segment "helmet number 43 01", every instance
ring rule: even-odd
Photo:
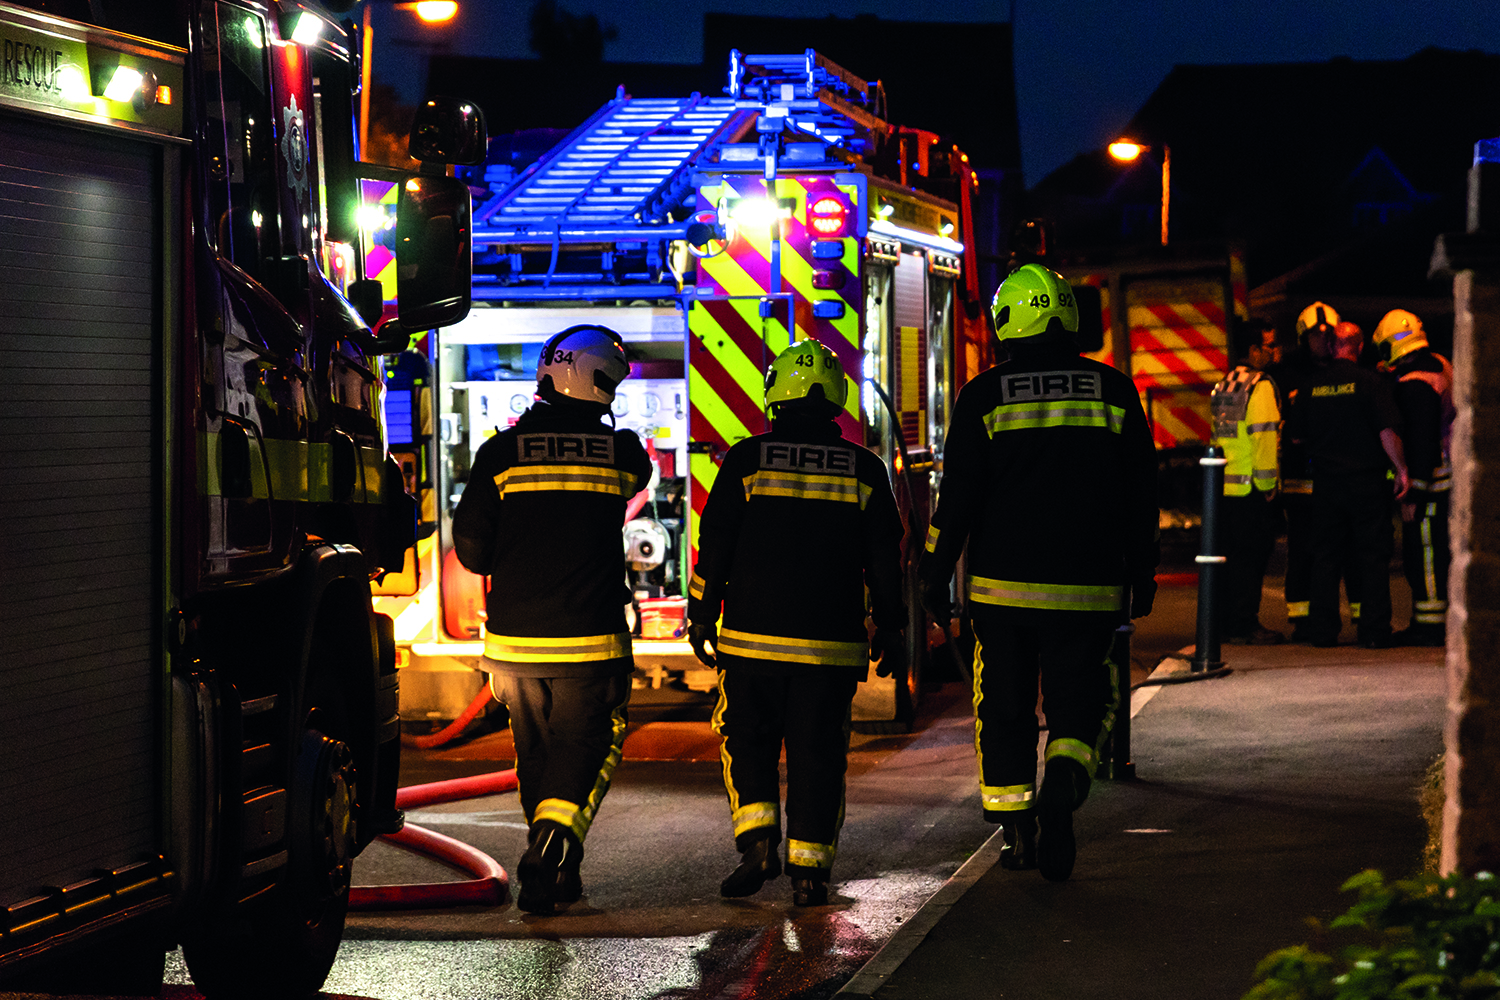
[[[799,366],[812,368],[816,368],[816,356],[812,354],[800,354],[796,356],[795,364]],[[830,369],[834,367],[836,363],[834,357],[830,356],[824,359],[824,367]]]

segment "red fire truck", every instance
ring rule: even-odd
[[[432,101],[412,137],[424,169],[401,182],[401,320],[378,338],[366,323],[380,315],[379,284],[363,278],[354,123],[355,41],[325,9],[290,2],[203,0],[161,5],[39,1],[34,10],[0,3],[0,463],[0,614],[7,642],[0,687],[0,988],[99,993],[156,992],[166,949],[181,941],[194,979],[209,997],[303,996],[318,990],[341,938],[353,857],[378,834],[397,828],[398,694],[391,620],[372,611],[370,587],[412,544],[417,511],[386,448],[379,355],[405,347],[407,332],[458,320],[469,306],[468,190],[441,166],[483,155],[483,119],[461,102]]]
[[[391,443],[433,490],[428,512],[435,533],[418,548],[421,583],[409,575],[377,603],[396,618],[403,677],[403,715],[452,719],[482,685],[483,582],[459,567],[451,549],[450,518],[478,445],[531,404],[538,350],[549,336],[576,322],[602,323],[622,333],[634,370],[616,395],[614,418],[646,439],[659,471],[624,530],[639,623],[633,649],[638,671],[657,682],[669,676],[706,691],[715,682],[679,636],[699,514],[729,445],[769,427],[762,405],[764,367],[790,341],[813,336],[835,350],[856,387],[840,420],[846,434],[887,458],[908,523],[907,564],[914,569],[926,524],[947,412],[961,384],[989,364],[989,334],[969,235],[975,178],[965,155],[933,134],[888,123],[883,89],[809,50],[791,55],[734,55],[725,96],[637,100],[621,94],[520,173],[496,156],[480,178],[492,192],[474,210],[475,310],[400,364],[411,396],[399,404],[410,444]],[[854,705],[856,721],[908,725],[919,694],[926,622],[912,593],[910,673],[864,683]],[[807,571],[789,558],[788,573]]]

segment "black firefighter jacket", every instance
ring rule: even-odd
[[[968,598],[972,603],[1013,608],[1123,614],[1124,585],[1151,578],[1159,559],[1156,489],[1157,456],[1137,391],[1131,379],[1115,369],[1081,356],[1064,340],[1010,342],[1011,359],[984,372],[965,385],[956,400],[946,439],[939,502],[931,520],[921,572],[925,588],[945,587],[967,542]]]
[[[884,463],[871,452],[844,439],[832,420],[783,418],[768,432],[734,444],[721,465],[701,518],[698,557],[689,591],[689,620],[710,624],[723,615],[715,651],[721,668],[787,674],[800,669],[835,669],[859,680],[867,675],[869,647],[865,625],[867,586],[872,619],[878,628],[901,630],[907,616],[901,593],[900,544],[904,531]]]
[[[631,670],[631,646],[623,608],[629,601],[621,533],[627,500],[648,484],[652,465],[635,432],[604,427],[598,414],[583,408],[536,403],[512,427],[497,433],[480,447],[453,521],[454,545],[461,563],[473,572],[490,577],[484,654],[503,672],[532,677],[601,676]]]

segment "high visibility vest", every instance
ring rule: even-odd
[[[1242,365],[1235,368],[1213,388],[1210,403],[1213,425],[1214,443],[1223,449],[1226,460],[1224,490],[1225,496],[1248,496],[1252,487],[1265,493],[1276,489],[1279,483],[1277,451],[1281,415],[1274,384],[1261,373]]]

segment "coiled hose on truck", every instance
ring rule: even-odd
[[[349,905],[350,910],[387,910],[471,905],[502,906],[508,899],[508,874],[493,858],[470,845],[419,825],[407,823],[402,830],[382,837],[385,841],[429,856],[469,873],[473,879],[451,882],[351,887]],[[468,777],[399,788],[395,805],[402,810],[516,790],[518,784],[514,768]],[[492,697],[487,684],[458,719],[440,732],[423,737],[405,738],[404,742],[426,749],[442,745],[457,737],[485,708]]]

